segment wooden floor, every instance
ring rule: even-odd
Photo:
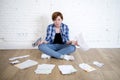
[[[73,61],[69,61],[54,59],[55,58],[47,59],[42,59],[40,58],[41,52],[37,50],[0,50],[0,80],[120,80],[120,49],[90,49],[89,51],[85,52],[79,49],[78,48],[74,54],[75,60]],[[30,55],[30,57],[22,59],[19,59],[21,62],[26,60],[29,59],[35,60],[39,62],[39,64],[46,63],[50,64],[54,64],[56,65],[51,74],[47,75],[38,75],[34,73],[34,71],[37,67],[37,65],[29,68],[27,69],[21,70],[17,68],[10,64],[9,58],[17,56],[21,56],[23,55]],[[70,64],[74,66],[78,71],[75,73],[67,75],[62,75],[59,70],[57,66],[61,64]],[[96,68],[96,70],[88,73],[88,72],[83,71],[78,65],[83,62],[88,64]],[[97,61],[101,62],[105,64],[104,66],[100,68],[92,64],[93,61]]]

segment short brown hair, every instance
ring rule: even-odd
[[[59,15],[63,21],[63,16],[61,12],[54,12],[52,15],[52,19],[53,21],[56,20],[56,19]]]

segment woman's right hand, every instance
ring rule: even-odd
[[[47,44],[48,42],[44,40],[40,41],[39,40],[38,45],[45,43]]]

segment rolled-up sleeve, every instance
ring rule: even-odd
[[[51,30],[51,26],[49,24],[47,28],[46,40],[49,44],[50,43],[52,31]]]

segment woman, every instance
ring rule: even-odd
[[[72,53],[76,50],[75,44],[76,45],[77,45],[77,41],[70,41],[69,38],[69,30],[67,25],[63,23],[62,24],[63,18],[63,16],[61,12],[54,12],[52,15],[53,24],[48,25],[47,31],[47,35],[45,41],[39,41],[38,43],[39,47],[38,45],[39,50],[46,54],[47,55],[52,56],[50,57],[54,57],[60,59],[70,60],[74,60],[74,57],[72,55],[68,55]]]

